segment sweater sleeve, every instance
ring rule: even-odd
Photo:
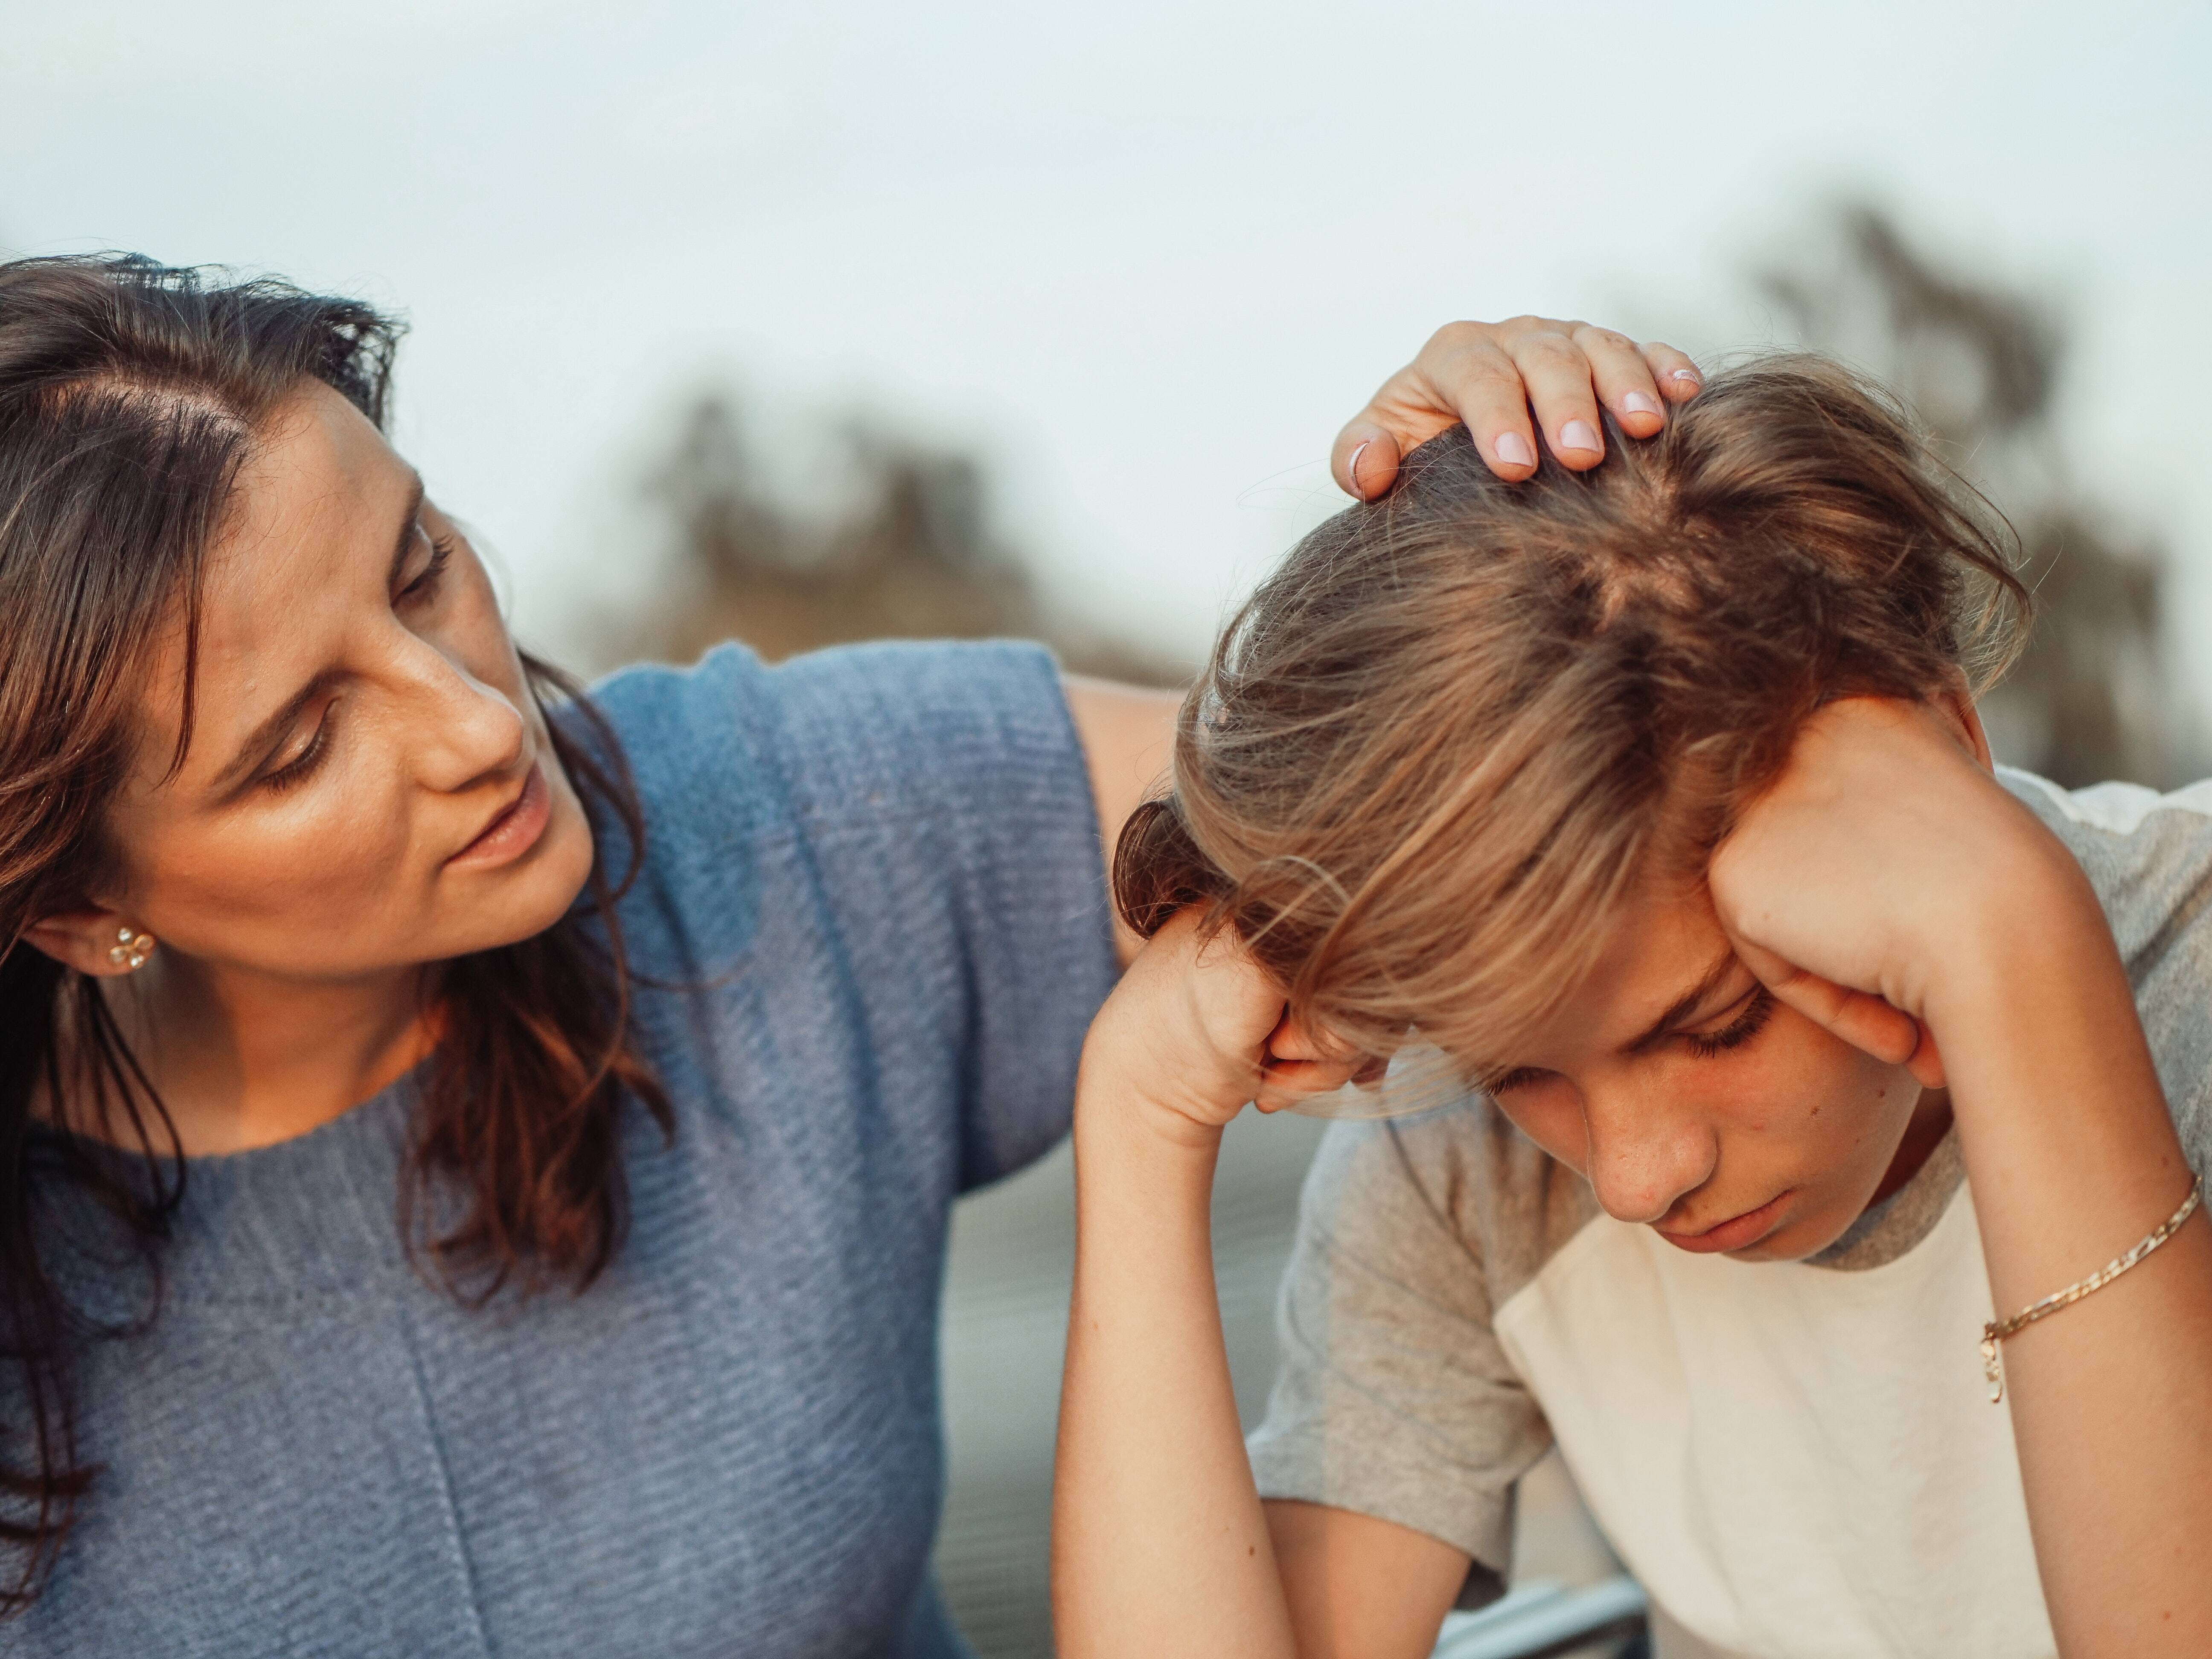
[[[1042,1154],[1067,1133],[1080,1044],[1116,973],[1098,826],[1083,752],[1052,658],[1033,645],[888,643],[819,652],[770,671],[781,769],[791,788],[790,805],[879,1019],[927,1022],[949,1033],[958,1079],[961,1189],[993,1181]]]

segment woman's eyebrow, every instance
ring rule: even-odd
[[[281,707],[256,726],[210,786],[212,793],[226,793],[251,773],[261,757],[275,744],[313,700],[326,689],[333,675],[329,671],[314,677]],[[410,489],[406,507],[397,532],[386,586],[395,586],[410,550],[425,497],[425,489],[420,473],[410,468]]]
[[[1670,1034],[1684,1019],[1694,1012],[1731,977],[1737,965],[1737,958],[1732,949],[1725,948],[1699,981],[1674,1000],[1645,1030],[1621,1048],[1622,1054],[1634,1054],[1647,1048]]]

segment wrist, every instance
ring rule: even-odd
[[[1936,1043],[1978,1194],[1994,1179],[2051,1194],[2070,1192],[2069,1213],[2084,1209],[2086,1192],[2110,1176],[2130,1193],[2123,1208],[2157,1207],[2158,1195],[2134,1192],[2142,1169],[2124,1177],[2110,1161],[2130,1162],[2135,1152],[2154,1152],[2148,1172],[2180,1157],[2126,969],[2097,896],[2072,856],[2054,843],[2056,856],[2035,869],[2014,866],[2006,897],[1961,927],[1929,988],[1925,1018]]]
[[[1123,1022],[1101,1017],[1086,1040],[1080,1056],[1076,1089],[1075,1121],[1079,1133],[1086,1123],[1111,1127],[1115,1131],[1152,1138],[1185,1150],[1208,1151],[1218,1146],[1224,1125],[1242,1110],[1245,1101],[1233,1098],[1243,1079],[1225,1075],[1216,1056],[1141,1038]]]
[[[1120,1240],[1119,1250],[1142,1238],[1145,1249],[1201,1248],[1210,1237],[1212,1191],[1222,1133],[1218,1125],[1205,1125],[1086,1077],[1077,1091],[1073,1135],[1079,1237],[1103,1234]]]
[[[1982,848],[1975,878],[1954,889],[1954,902],[1927,918],[1922,959],[1929,964],[1917,1007],[1947,1048],[1998,1008],[2021,1006],[2020,991],[2031,978],[2045,993],[2063,984],[2120,986],[2124,993],[2125,975],[2103,908],[2084,872],[2065,847],[2036,823],[2033,832]]]
[[[1162,1154],[1200,1158],[1209,1164],[1218,1151],[1225,1124],[1195,1115],[1182,1103],[1164,1097],[1164,1092],[1131,1079],[1108,1064],[1097,1061],[1086,1051],[1078,1076],[1073,1127],[1079,1146],[1096,1141],[1132,1149],[1157,1148]]]

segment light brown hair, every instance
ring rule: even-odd
[[[1458,428],[1417,449],[1392,494],[1343,512],[1304,538],[1232,619],[1181,711],[1170,795],[1140,810],[1116,852],[1116,902],[1141,933],[1194,903],[1242,935],[1302,1016],[1370,1053],[1389,1054],[1411,1028],[1477,1075],[1557,1006],[1595,960],[1623,898],[1652,873],[1697,880],[1739,810],[1776,775],[1802,721],[1827,701],[1859,693],[1919,700],[1959,683],[1979,694],[2018,654],[2030,611],[2001,517],[1939,462],[1905,410],[1878,388],[1822,358],[1774,356],[1723,372],[1652,441],[1613,434],[1605,462],[1579,475],[1549,462],[1525,483],[1497,480]]]

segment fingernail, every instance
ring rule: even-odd
[[[1351,492],[1357,499],[1364,500],[1364,495],[1358,477],[1358,463],[1365,450],[1370,446],[1371,441],[1363,441],[1355,449],[1347,465],[1347,471],[1352,487]]]
[[[1559,447],[1563,449],[1597,453],[1602,448],[1596,432],[1589,422],[1578,419],[1567,422],[1559,432]]]
[[[1498,459],[1507,465],[1519,466],[1534,465],[1536,459],[1529,441],[1517,432],[1509,432],[1498,435],[1493,441],[1493,450]]]
[[[1624,395],[1622,404],[1624,410],[1630,413],[1660,415],[1663,412],[1658,401],[1650,395],[1637,392],[1631,392]]]
[[[1671,371],[1669,378],[1674,380],[1686,382],[1694,386],[1702,385],[1701,376],[1694,370],[1685,368]]]

